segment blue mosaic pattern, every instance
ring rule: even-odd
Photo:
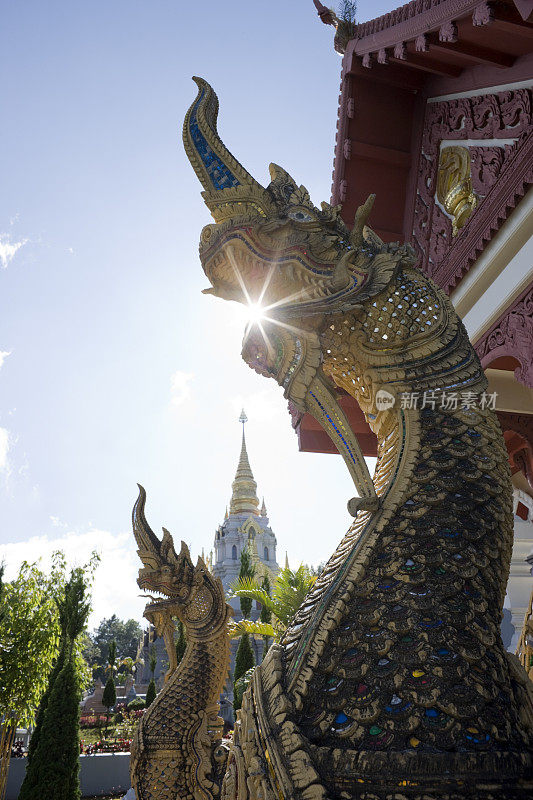
[[[316,605],[316,607],[310,619],[306,621],[308,633],[292,643],[298,645],[297,652],[292,663],[288,671],[290,677],[294,676],[301,662],[307,646],[312,636],[312,621],[318,617],[324,610],[329,600],[336,588],[342,581],[349,569],[355,554],[360,548],[365,539],[365,531],[367,527],[366,525],[351,550],[346,556],[335,577],[331,582],[328,588]],[[406,426],[404,413],[400,410],[401,426],[401,443],[395,470],[382,497],[385,499],[394,484],[398,470],[401,464],[406,442]]]
[[[323,413],[326,417],[333,428],[342,441],[352,462],[356,465],[357,463],[356,459],[351,450],[347,441],[331,417],[327,412],[325,408],[314,393],[310,391],[309,393],[313,398]]]
[[[197,109],[205,94],[203,89],[191,112],[189,123],[189,129],[192,140],[209,176],[215,190],[219,190],[240,185],[240,181],[233,175],[227,166],[217,154],[212,149],[199,128],[197,117]]]

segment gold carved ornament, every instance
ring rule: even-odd
[[[437,183],[437,199],[452,218],[452,233],[455,237],[459,230],[464,226],[476,207],[478,200],[473,190],[472,184],[470,154],[468,148],[458,146],[442,147],[439,160]]]

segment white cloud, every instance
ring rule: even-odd
[[[190,373],[186,373],[182,371],[178,370],[171,376],[171,405],[176,408],[181,406],[191,399],[192,394],[190,385],[194,375]]]
[[[9,437],[9,430],[0,427],[0,470],[2,471],[7,469],[8,465]]]
[[[0,350],[0,368],[2,367],[5,360],[10,354],[11,356],[11,351],[4,351]]]
[[[49,516],[51,522],[54,527],[67,529],[69,524],[62,522],[60,518],[56,516],[50,515],[50,518]]]
[[[93,528],[82,532],[68,531],[51,538],[41,535],[22,542],[0,545],[0,562],[4,560],[6,567],[6,580],[12,579],[24,560],[35,561],[42,558],[42,568],[48,570],[53,551],[64,551],[69,567],[79,566],[88,562],[93,550],[97,550],[101,560],[96,570],[92,592],[92,611],[89,621],[89,629],[93,628],[105,617],[110,617],[114,612],[119,618],[126,619],[133,618],[142,623],[142,613],[146,600],[139,597],[140,591],[137,586],[136,581],[138,570],[141,564],[136,553],[136,546],[132,533],[126,532],[117,534]],[[51,521],[59,520],[55,516]]]
[[[24,246],[27,243],[28,239],[23,239],[19,241],[11,241],[11,235],[4,233],[0,233],[0,264],[5,270],[20,248]]]

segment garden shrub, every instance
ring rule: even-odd
[[[139,698],[133,700],[128,704],[127,709],[129,711],[133,711],[140,710],[145,708],[145,701]]]

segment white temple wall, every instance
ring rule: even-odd
[[[508,609],[511,613],[511,620],[514,630],[510,643],[505,642],[508,650],[514,653],[519,639],[533,584],[533,577],[531,573],[531,565],[525,560],[533,551],[533,499],[519,490],[514,491],[514,510],[519,501],[529,509],[529,518],[525,521],[515,515],[514,520],[514,540],[511,564],[504,609]]]

